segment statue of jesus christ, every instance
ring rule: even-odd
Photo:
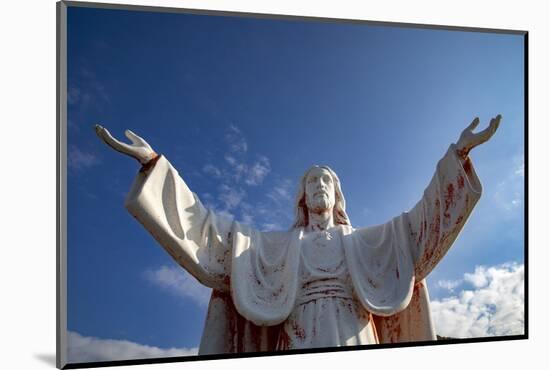
[[[301,180],[296,201],[296,221],[290,231],[261,232],[241,223],[220,218],[210,210],[206,209],[165,157],[157,154],[145,140],[128,130],[125,134],[133,143],[127,144],[117,140],[102,126],[96,125],[96,132],[110,147],[137,160],[143,165],[126,199],[126,208],[176,261],[200,282],[213,289],[200,347],[199,354],[267,351],[430,340],[436,339],[430,314],[428,292],[423,280],[443,257],[457,237],[481,195],[481,185],[469,156],[471,149],[489,140],[496,131],[502,117],[498,115],[490,121],[489,127],[478,133],[472,132],[479,122],[477,118],[463,131],[456,144],[452,144],[438,164],[434,174],[421,199],[412,209],[399,215],[382,225],[360,228],[352,227],[345,210],[345,200],[338,177],[333,170],[325,166],[314,166],[308,169]]]

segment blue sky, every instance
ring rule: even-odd
[[[428,279],[432,299],[447,303],[464,289],[474,291],[492,286],[500,271],[523,272],[524,142],[523,37],[518,35],[433,30],[294,20],[277,20],[77,8],[68,7],[68,328],[74,335],[127,341],[161,348],[193,348],[198,345],[204,318],[207,293],[190,279],[123,207],[124,198],[139,168],[138,163],[109,149],[95,136],[93,125],[100,122],[121,140],[127,127],[147,140],[156,151],[165,155],[206,205],[264,230],[287,229],[292,222],[292,207],[298,179],[313,164],[328,164],[339,175],[353,226],[358,227],[381,223],[414,206],[433,174],[436,163],[476,115],[481,119],[480,128],[499,112],[504,119],[493,140],[475,149],[471,156],[484,187],[483,196],[455,245]]]

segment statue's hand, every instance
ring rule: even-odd
[[[96,133],[104,142],[115,150],[134,158],[144,165],[158,156],[146,141],[129,130],[125,130],[125,135],[133,144],[126,144],[114,138],[107,129],[96,123],[95,128]]]
[[[460,137],[456,145],[457,147],[457,153],[462,159],[466,159],[470,151],[475,147],[489,140],[494,134],[498,128],[501,120],[501,116],[500,114],[495,117],[491,119],[489,126],[484,130],[478,133],[472,133],[479,123],[479,118],[476,117],[468,127],[462,132]]]

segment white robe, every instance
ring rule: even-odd
[[[331,283],[338,285],[334,290],[309,275],[309,281],[304,281],[304,270],[308,262],[302,254],[303,228],[298,228],[288,232],[260,232],[238,222],[226,222],[205,208],[166,159],[162,156],[152,169],[139,173],[126,200],[126,208],[153,236],[176,261],[203,284],[213,288],[199,354],[269,351],[273,350],[360,344],[436,340],[435,333],[430,315],[428,294],[424,279],[445,254],[456,238],[481,195],[481,185],[473,167],[467,173],[457,155],[455,146],[451,145],[443,158],[439,161],[434,175],[419,202],[410,210],[381,225],[357,229],[350,226],[340,226],[338,236],[341,240],[343,268],[332,277]],[[321,284],[314,299],[304,303],[304,294],[308,293],[306,283]],[[311,272],[317,268],[309,266]]]

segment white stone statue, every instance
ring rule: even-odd
[[[105,128],[96,124],[96,133],[113,149],[135,158],[143,165],[127,197],[125,206],[175,260],[201,283],[213,289],[200,347],[199,354],[267,351],[417,341],[437,340],[430,314],[428,294],[424,279],[442,258],[456,238],[481,195],[481,185],[468,156],[471,149],[490,139],[497,129],[501,118],[500,114],[491,120],[489,127],[478,133],[472,133],[479,122],[477,118],[463,131],[457,143],[451,145],[438,164],[434,175],[419,202],[410,210],[381,225],[356,229],[352,227],[345,211],[345,202],[338,177],[329,167],[313,166],[303,176],[296,201],[296,220],[291,231],[261,232],[241,223],[218,218],[211,210],[206,209],[166,158],[155,153],[144,140],[127,129],[126,134],[133,144],[126,144],[113,138]]]

